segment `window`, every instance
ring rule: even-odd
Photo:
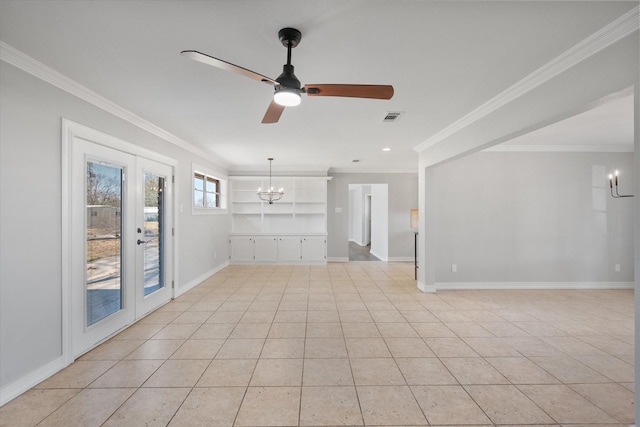
[[[194,171],[193,178],[194,179],[193,184],[194,197],[193,202],[195,208],[214,209],[218,209],[225,208],[223,200],[223,182],[219,179],[198,171]]]

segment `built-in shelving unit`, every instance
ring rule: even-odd
[[[277,189],[284,188],[285,196],[272,204],[260,200],[257,194],[258,187],[265,188],[269,186],[269,177],[235,176],[230,178],[230,260],[236,263],[259,262],[326,262],[327,206],[327,182],[330,177],[272,177],[272,186]]]

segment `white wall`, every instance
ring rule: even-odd
[[[375,184],[371,186],[371,246],[370,253],[382,261],[388,261],[388,256],[389,207],[388,204],[388,185],[384,184]]]
[[[401,260],[414,261],[414,234],[410,227],[410,210],[416,208],[418,203],[418,174],[404,173],[392,174],[372,173],[330,173],[331,179],[328,183],[328,260],[348,260],[349,223],[350,219],[348,210],[349,204],[349,184],[388,184],[388,225],[388,257],[390,261],[397,261]],[[336,212],[336,208],[340,208],[342,212]]]
[[[4,62],[0,62],[0,181],[0,338],[0,388],[5,398],[7,390],[13,390],[29,378],[33,381],[56,364],[62,355],[61,246],[62,203],[61,198],[61,119],[65,118],[178,160],[177,193],[184,213],[176,212],[179,262],[176,283],[179,293],[223,265],[228,260],[227,215],[191,216],[191,165],[193,161],[216,170],[215,165],[51,85]]]
[[[364,211],[362,193],[362,186],[353,184],[349,184],[349,208],[348,215],[350,219],[349,222],[349,241],[355,242],[357,244],[362,246],[363,236],[363,231],[362,220]]]
[[[609,195],[607,174],[616,169],[622,171],[628,192],[632,192],[633,174],[633,153],[528,153],[484,152],[470,155],[462,159],[434,167],[435,209],[433,227],[426,232],[435,233],[435,281],[438,289],[454,286],[539,286],[559,284],[578,287],[630,285],[634,278],[633,253],[633,198],[613,199]],[[451,264],[457,264],[457,273],[451,271]],[[620,264],[620,272],[615,271],[615,264]]]

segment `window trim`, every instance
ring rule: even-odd
[[[227,205],[227,185],[228,179],[225,175],[206,167],[193,163],[191,173],[191,207],[192,215],[208,215],[225,214],[228,212]],[[207,192],[207,182],[218,182],[218,191],[216,192],[219,202],[219,206],[217,207],[196,206],[195,197],[195,180],[197,174],[204,178],[203,199],[206,204],[206,194],[211,192]]]

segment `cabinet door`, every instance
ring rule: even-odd
[[[296,261],[300,261],[300,255],[301,237],[278,237],[278,261],[285,261],[289,262]]]
[[[255,237],[254,250],[255,261],[277,261],[277,238],[274,236],[267,236],[263,237]]]
[[[303,261],[325,261],[326,257],[326,238],[322,236],[320,237],[303,237],[301,244],[301,256]]]
[[[240,261],[244,262],[249,261],[253,261],[254,258],[253,253],[253,238],[246,236],[248,237],[230,237],[230,257],[231,261]]]

